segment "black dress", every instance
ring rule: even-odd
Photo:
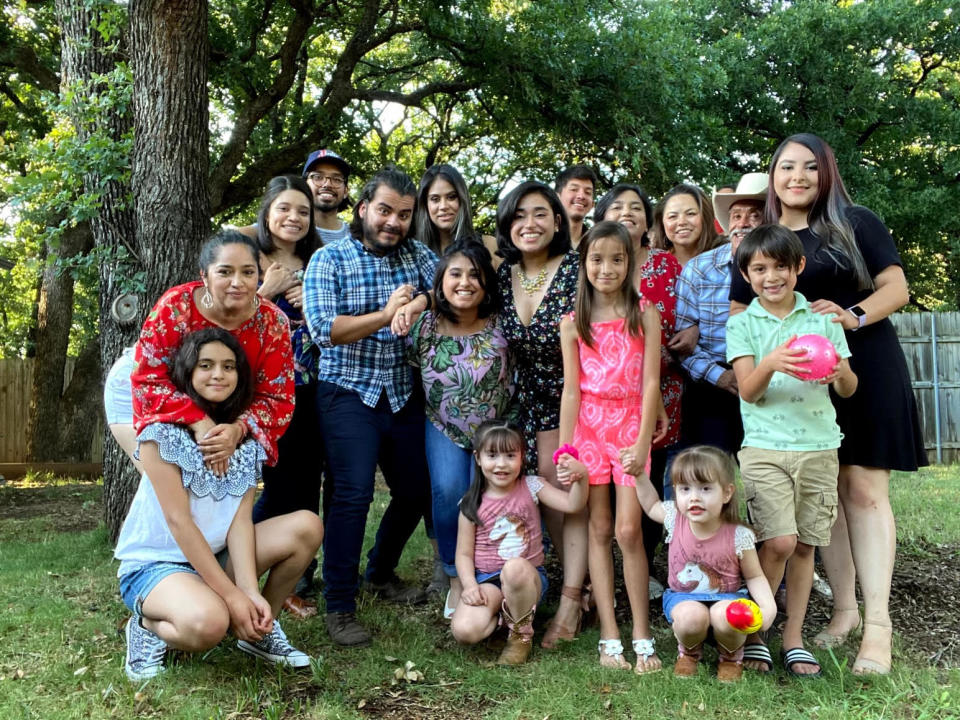
[[[559,323],[561,318],[573,310],[576,292],[580,258],[575,250],[570,250],[565,254],[528,326],[521,323],[516,311],[510,265],[503,263],[498,270],[498,278],[503,300],[503,309],[500,315],[502,329],[514,358],[517,376],[517,391],[515,396],[527,445],[527,471],[536,473],[537,463],[535,437],[537,432],[559,428],[560,401],[563,385],[563,363],[559,335]]]
[[[849,398],[840,398],[830,391],[843,437],[839,453],[840,463],[895,470],[912,471],[928,464],[917,406],[904,356],[891,320],[886,318],[857,330],[844,332],[851,352],[850,364],[858,379],[857,391]],[[840,265],[820,247],[820,242],[808,227],[796,232],[803,244],[806,264],[795,289],[811,301],[826,299],[846,308],[857,304],[871,294],[872,290],[858,290],[851,263],[845,261]],[[902,265],[892,237],[880,219],[867,208],[851,205],[846,212],[870,275],[874,277],[891,265]],[[740,273],[735,271],[732,275],[730,299],[749,305],[754,294]]]

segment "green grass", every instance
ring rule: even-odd
[[[706,664],[695,681],[677,681],[667,671],[640,678],[628,673],[600,670],[596,663],[597,630],[586,631],[578,641],[549,653],[536,648],[530,664],[508,671],[494,666],[495,653],[483,647],[463,649],[454,644],[437,608],[399,609],[363,598],[358,615],[377,635],[372,648],[346,651],[329,643],[320,620],[284,623],[293,642],[322,658],[314,668],[303,672],[276,669],[250,659],[227,641],[203,657],[174,655],[167,675],[140,687],[129,684],[122,672],[124,643],[116,631],[128,615],[117,594],[114,564],[104,529],[63,532],[71,503],[81,515],[100,492],[96,485],[68,483],[27,489],[55,513],[22,518],[3,512],[24,488],[0,487],[0,718],[279,718],[552,718],[818,718],[960,718],[959,671],[922,667],[909,655],[908,638],[897,638],[894,672],[888,678],[860,679],[846,671],[856,647],[846,646],[835,656],[822,652],[826,679],[821,682],[791,682],[779,672],[765,678],[750,674],[737,686],[718,686]],[[901,553],[916,552],[925,543],[960,545],[957,503],[960,498],[960,468],[937,468],[893,479],[892,494],[899,524]],[[430,571],[429,547],[420,529],[404,555],[400,575],[425,579]],[[661,655],[669,668],[675,656],[675,643],[661,618],[654,626]],[[392,684],[394,672],[409,660],[425,675],[421,682]],[[381,514],[386,498],[378,494],[373,516]]]

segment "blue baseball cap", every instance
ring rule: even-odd
[[[348,178],[352,170],[351,166],[340,156],[332,150],[326,149],[321,149],[313,152],[308,156],[301,175],[305,178],[311,166],[316,163],[321,161],[330,163],[339,168],[344,175]]]

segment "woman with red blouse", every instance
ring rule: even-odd
[[[236,231],[221,231],[207,241],[201,251],[199,262],[201,279],[170,288],[158,301],[144,322],[135,354],[136,368],[131,376],[135,430],[138,434],[152,423],[174,423],[189,427],[211,471],[224,474],[230,456],[245,437],[250,434],[266,451],[270,466],[277,461],[277,441],[289,425],[294,405],[294,368],[288,323],[282,312],[271,303],[258,297],[259,251],[255,242]],[[185,394],[176,390],[170,376],[171,363],[185,335],[208,327],[221,327],[235,336],[245,351],[254,375],[254,401],[235,423],[218,425]]]

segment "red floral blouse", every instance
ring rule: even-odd
[[[217,326],[202,315],[193,300],[193,291],[203,283],[195,281],[171,288],[160,298],[144,322],[136,348],[135,359],[136,367],[131,376],[135,431],[139,434],[148,425],[161,422],[188,425],[203,419],[206,415],[188,396],[176,389],[170,377],[173,358],[185,335],[203,329]],[[288,321],[281,311],[267,300],[261,300],[259,308],[253,317],[240,327],[230,331],[245,350],[254,376],[254,400],[239,419],[268,454],[268,464],[275,464],[277,457],[277,442],[290,423],[294,406],[294,367]]]
[[[675,291],[676,281],[681,272],[681,265],[672,253],[662,250],[650,248],[648,259],[640,269],[639,294],[656,307],[661,317],[662,334],[661,341],[661,387],[662,397],[669,421],[669,428],[665,438],[654,445],[653,450],[666,447],[679,441],[681,420],[681,398],[683,386],[683,380],[678,367],[666,346],[668,341],[674,334],[677,298]]]

